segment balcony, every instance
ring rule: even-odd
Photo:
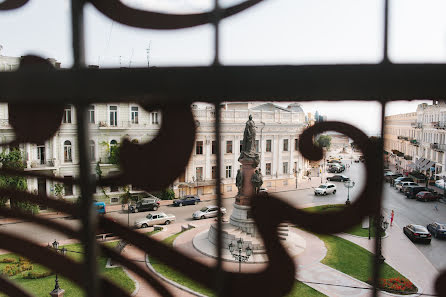
[[[436,123],[432,123],[434,128],[439,129],[446,129],[446,123],[444,122],[434,122]]]
[[[412,156],[406,155],[404,155],[404,159],[407,160],[412,160]]]
[[[411,126],[416,129],[420,129],[423,128],[423,124],[420,122],[413,122],[412,121]]]
[[[420,141],[419,143],[416,139],[410,139],[409,142],[410,140],[410,144],[411,144],[418,147],[420,145]]]
[[[410,139],[408,137],[404,136],[398,136],[397,138],[401,140],[405,140],[407,141]]]
[[[430,148],[434,150],[443,152],[446,151],[446,145],[444,144],[432,143],[434,144],[430,144]]]
[[[125,129],[141,127],[141,128],[151,126],[147,123],[142,123],[141,121],[138,123],[134,123],[130,121],[117,121],[114,126],[109,123],[104,121],[102,121],[98,123],[98,128],[102,130],[105,129],[111,129],[115,130],[116,129]],[[152,125],[156,125],[158,124],[154,124]]]
[[[37,160],[30,160],[32,161],[27,161],[27,167],[24,169],[28,171],[45,170],[52,170],[56,169],[55,162],[56,164],[55,160],[43,160],[45,161]]]

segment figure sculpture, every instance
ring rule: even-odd
[[[242,144],[241,152],[238,160],[246,159],[250,159],[254,161],[253,167],[257,167],[259,163],[260,159],[259,160],[259,155],[256,151],[256,127],[254,122],[252,119],[252,115],[249,115],[249,120],[246,122]]]
[[[263,178],[261,173],[261,169],[257,169],[253,175],[252,174],[251,183],[252,183],[256,194],[258,194],[261,187],[263,183]]]
[[[238,169],[236,177],[236,185],[238,189],[238,194],[237,194],[238,196],[242,195],[243,183],[243,174],[242,174],[240,169]]]

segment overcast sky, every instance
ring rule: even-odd
[[[383,0],[265,0],[264,2],[239,15],[223,20],[221,28],[221,62],[226,65],[243,64],[296,64],[377,63],[382,59]],[[190,29],[170,31],[161,31],[137,29],[118,24],[105,17],[89,4],[86,9],[86,55],[88,64],[98,64],[102,67],[145,67],[147,63],[147,50],[150,46],[150,64],[154,66],[189,65],[209,65],[213,58],[213,31],[210,24]],[[46,57],[53,57],[62,62],[62,67],[70,67],[71,62],[69,0],[31,0],[26,6],[12,12],[0,12],[0,43],[3,47],[2,55],[17,56],[33,53]],[[394,63],[410,62],[446,62],[446,0],[391,0],[391,11],[389,56]],[[305,112],[313,112],[317,109],[329,119],[347,121],[373,135],[379,132],[380,105],[371,103],[333,103],[313,102],[303,104]],[[214,0],[123,0],[126,4],[139,8],[167,12],[186,13],[209,10]],[[415,111],[417,102],[392,103],[387,109],[388,114]],[[226,6],[240,1],[224,0],[221,5]]]

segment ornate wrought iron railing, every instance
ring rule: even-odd
[[[216,267],[208,267],[154,240],[104,218],[97,218],[92,207],[92,192],[95,185],[119,185],[132,184],[150,191],[162,189],[170,184],[182,173],[189,159],[195,136],[195,124],[190,105],[197,100],[215,104],[215,124],[217,165],[216,180],[221,180],[220,129],[220,102],[233,100],[270,101],[352,100],[377,101],[382,104],[381,125],[382,129],[386,103],[390,101],[423,98],[445,98],[446,86],[443,81],[446,71],[445,65],[432,65],[392,64],[387,57],[388,0],[385,4],[383,61],[375,65],[281,66],[222,66],[219,61],[219,34],[220,20],[250,8],[263,0],[247,0],[223,10],[215,0],[215,9],[207,13],[180,15],[158,13],[130,8],[118,0],[72,0],[72,40],[74,63],[73,68],[54,70],[43,58],[25,56],[18,71],[0,74],[0,100],[10,104],[11,124],[17,135],[16,143],[28,142],[41,143],[55,133],[60,125],[65,103],[76,104],[80,168],[79,178],[70,181],[80,186],[82,199],[80,207],[42,195],[0,189],[0,195],[14,195],[17,200],[33,201],[80,218],[83,228],[77,230],[16,210],[0,208],[0,216],[19,217],[70,235],[82,242],[86,254],[82,263],[76,263],[18,236],[0,232],[0,247],[23,255],[69,278],[85,290],[85,296],[128,296],[125,292],[109,281],[99,276],[96,267],[96,259],[98,248],[112,259],[143,277],[163,296],[172,296],[163,284],[127,258],[96,242],[97,227],[112,233],[159,258],[197,282],[213,290],[220,296],[284,296],[292,288],[297,268],[278,239],[277,226],[286,220],[308,230],[324,234],[336,233],[357,225],[366,215],[379,216],[381,209],[382,162],[382,143],[373,143],[363,132],[352,126],[338,122],[323,122],[306,129],[300,137],[299,148],[303,156],[311,160],[321,160],[322,150],[313,144],[313,136],[324,131],[333,130],[347,135],[358,144],[365,156],[367,183],[357,200],[340,213],[306,213],[274,198],[268,201],[257,197],[253,197],[254,217],[265,244],[270,262],[262,272],[241,274],[223,271],[221,254],[222,240],[218,238]],[[171,67],[135,69],[95,69],[85,67],[83,10],[86,3],[90,3],[105,15],[117,22],[138,28],[171,30],[209,24],[214,25],[214,63],[208,67]],[[86,112],[90,102],[136,101],[147,110],[162,109],[163,122],[158,136],[148,144],[137,144],[124,141],[122,145],[120,175],[97,181],[91,179],[88,157],[88,126]],[[0,290],[11,296],[31,296],[11,281],[0,276]],[[20,9],[29,0],[7,0],[0,3],[0,10]],[[22,172],[1,168],[1,174],[39,177],[41,173],[30,171]],[[377,288],[380,262],[376,256],[373,271],[373,296],[377,296]],[[438,294],[446,295],[446,275],[444,271],[436,281]],[[173,138],[184,150],[178,151],[169,144]],[[222,205],[220,187],[216,186],[217,204]],[[30,114],[38,115],[41,121],[30,123]],[[375,249],[379,248],[381,238],[375,237]],[[63,178],[45,176],[55,181],[64,182]],[[155,172],[146,171],[148,167],[161,169]],[[221,212],[217,228],[221,231]],[[146,180],[152,181],[147,187]]]

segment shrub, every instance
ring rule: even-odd
[[[27,273],[23,274],[23,278],[26,279],[38,279],[47,277],[53,274],[54,273],[50,271],[44,272],[38,272],[30,271]]]
[[[4,259],[0,259],[0,263],[15,263],[18,261],[14,258],[2,258]]]

